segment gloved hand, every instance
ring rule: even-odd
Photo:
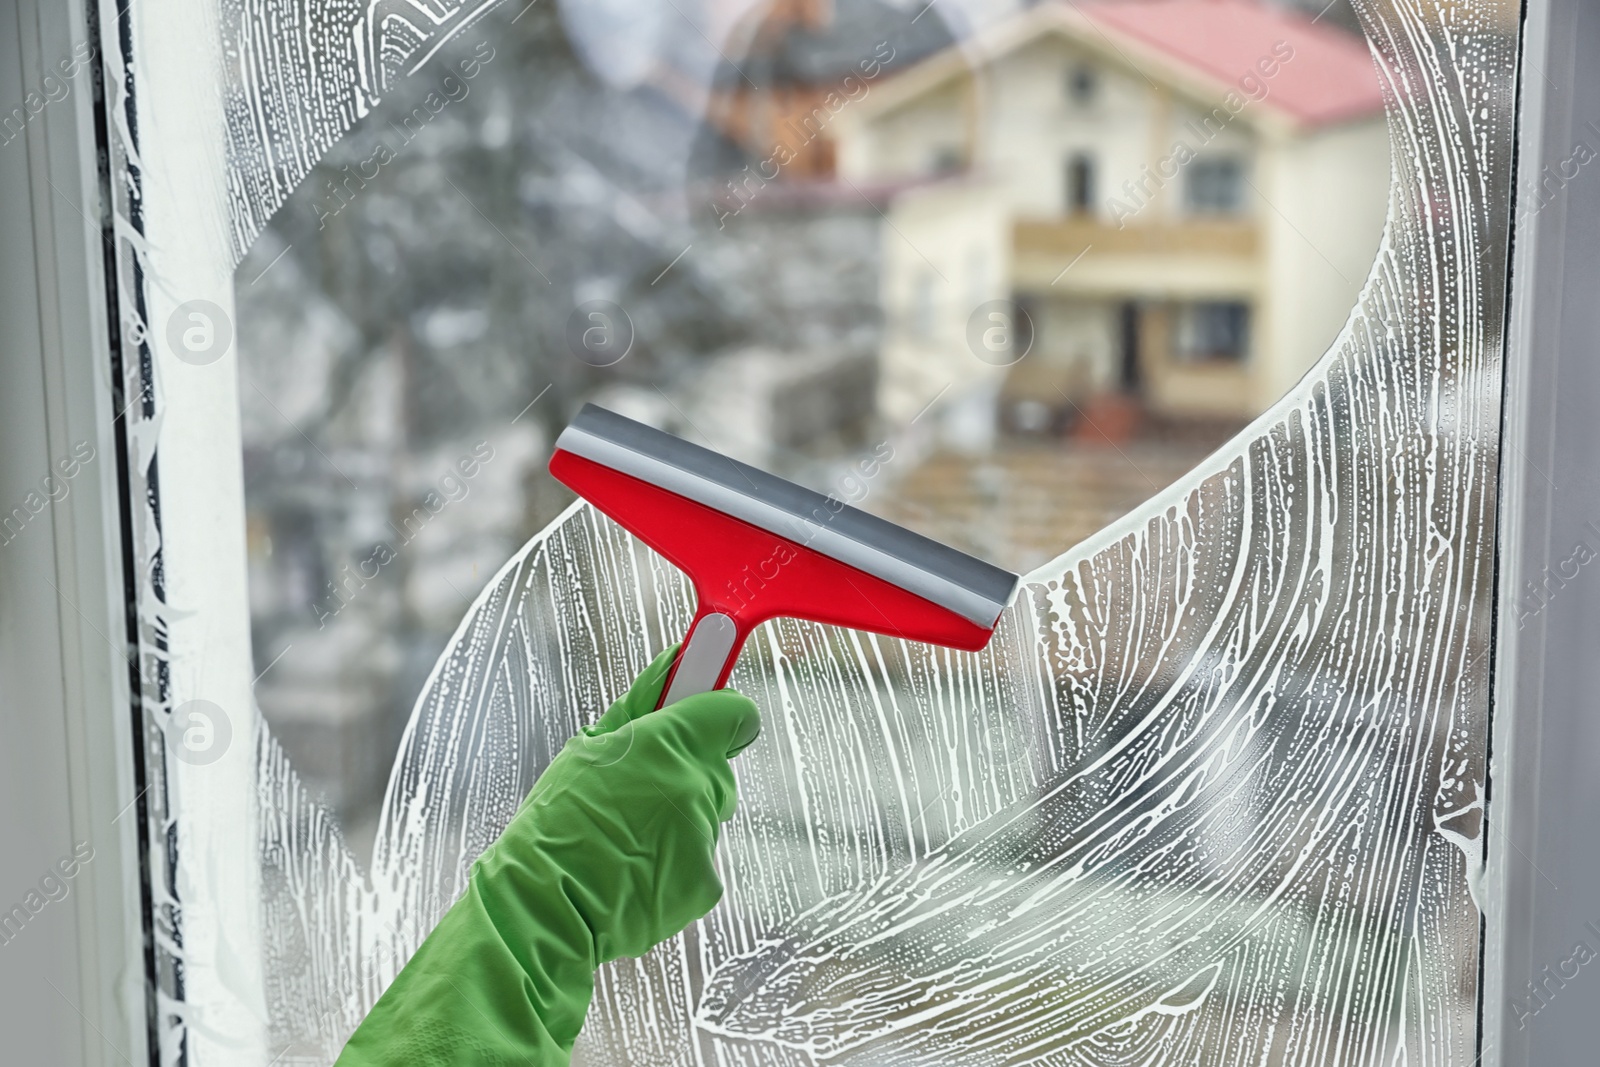
[[[338,1067],[517,1064],[547,1067],[566,1064],[593,994],[593,970],[617,957],[638,956],[707,913],[723,895],[712,859],[721,824],[732,816],[738,798],[729,758],[754,741],[761,725],[755,703],[730,689],[700,694],[652,712],[676,648],[658,657],[599,721],[569,741],[541,776],[504,833],[474,864],[466,894],[453,905],[354,1033],[337,1061]]]

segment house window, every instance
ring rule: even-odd
[[[1076,153],[1068,158],[1066,169],[1066,207],[1069,214],[1091,213],[1096,190],[1096,167],[1093,157],[1084,153]]]
[[[1187,209],[1193,214],[1236,214],[1242,210],[1244,177],[1242,161],[1229,155],[1194,159],[1185,170],[1184,198]]]
[[[1087,64],[1079,63],[1069,67],[1066,78],[1066,91],[1069,101],[1077,107],[1088,107],[1096,101],[1099,93],[1099,76],[1095,68]]]
[[[910,319],[910,330],[913,336],[923,341],[933,338],[936,314],[937,280],[932,270],[926,270],[917,275],[912,295]]]
[[[936,175],[942,175],[960,171],[965,165],[964,153],[959,146],[952,145],[938,146],[933,152],[930,159],[930,171]]]
[[[1183,361],[1243,361],[1248,355],[1250,308],[1244,302],[1225,301],[1221,302],[1201,302],[1185,305],[1179,314],[1177,356]]]

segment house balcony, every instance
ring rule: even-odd
[[[1055,293],[1124,299],[1147,298],[1247,296],[1258,292],[1264,279],[1261,230],[1256,220],[1135,220],[1122,227],[1090,217],[1020,218],[1012,224],[1012,284],[1020,292],[1048,290]]]

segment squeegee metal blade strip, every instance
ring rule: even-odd
[[[818,518],[837,533],[897,557],[921,569],[935,572],[956,584],[1001,605],[1009,603],[1018,582],[1018,576],[955,549],[773,475],[654,428],[590,404],[584,406],[572,423],[576,428],[753,497],[790,514],[812,527]]]
[[[1018,577],[886,522],[848,508],[841,512],[827,511],[829,521],[818,522],[761,498],[756,478],[770,490],[773,482],[800,502],[813,497],[817,507],[827,508],[827,499],[721,455],[599,409],[588,408],[559,436],[557,447],[695,501],[901,587],[980,626],[991,627],[1008,602]],[[603,425],[598,432],[583,423],[593,410],[652,436],[658,434],[677,445],[679,464],[612,439]],[[726,464],[731,475],[751,479],[750,493],[728,484],[731,478],[716,478],[681,465],[682,458]],[[854,511],[856,527],[871,525],[867,532],[885,546],[862,541],[837,530],[833,517]],[[1000,596],[972,588],[941,573],[953,567],[966,571]],[[892,551],[896,544],[913,548],[922,559],[914,562]]]

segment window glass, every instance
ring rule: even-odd
[[[1243,360],[1248,353],[1249,335],[1249,304],[1238,301],[1205,301],[1181,305],[1178,311],[1179,338],[1177,351],[1184,358],[1190,360]]]
[[[1184,187],[1186,204],[1190,211],[1199,214],[1237,214],[1243,207],[1244,176],[1241,161],[1234,157],[1200,157],[1187,164]]]
[[[930,158],[929,172],[936,176],[949,174],[960,170],[964,164],[964,154],[961,146],[947,145],[935,147]]]
[[[1095,209],[1096,195],[1096,171],[1093,157],[1085,153],[1075,153],[1069,157],[1067,164],[1067,212],[1073,214],[1091,212]]]
[[[1070,67],[1067,76],[1067,94],[1070,101],[1081,108],[1094,104],[1098,91],[1098,77],[1094,68],[1085,63],[1078,63]]]
[[[229,122],[252,633],[262,715],[262,949],[271,1056],[324,1064],[436,919],[552,754],[687,625],[692,597],[680,575],[556,485],[543,470],[555,433],[591,400],[795,479],[1028,575],[989,650],[971,656],[803,623],[773,623],[753,639],[733,681],[763,705],[767,733],[740,761],[741,809],[718,854],[728,897],[709,919],[645,957],[606,968],[577,1057],[583,1063],[1471,1063],[1474,1048],[1492,506],[1516,8],[1507,2],[1441,15],[1374,4],[1360,33],[1348,11],[1231,0],[1082,5],[892,5],[874,0],[662,8],[623,3],[506,5],[404,33],[330,23],[321,39],[360,44],[277,61],[353,90],[314,135],[280,118],[305,108],[293,80],[241,63]],[[237,56],[268,55],[279,31],[244,19],[229,25]],[[1450,280],[1419,266],[1446,255]]]

